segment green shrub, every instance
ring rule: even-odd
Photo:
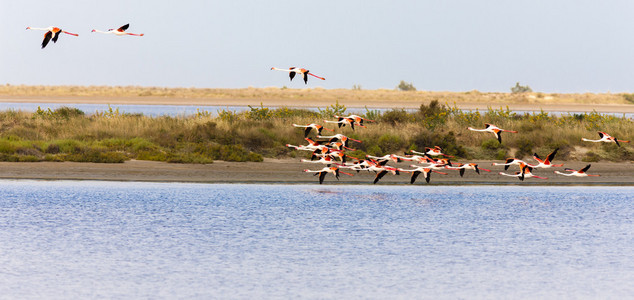
[[[515,94],[518,93],[523,93],[532,92],[532,89],[527,85],[522,87],[518,81],[515,86],[511,88],[511,92]]]
[[[67,154],[64,159],[68,161],[79,162],[107,163],[123,163],[124,161],[129,159],[124,153],[118,152],[105,152],[100,149],[89,148],[77,153]]]
[[[533,154],[534,143],[532,140],[525,138],[520,138],[517,140],[517,144],[518,150],[514,155],[518,158],[531,157]]]
[[[413,119],[411,115],[403,109],[392,109],[382,114],[380,120],[381,122],[389,124],[393,126],[404,123],[409,122],[411,122]]]
[[[321,118],[332,118],[335,116],[340,116],[344,115],[347,109],[345,105],[340,105],[337,99],[336,103],[329,106],[324,109],[323,110],[318,108],[319,113]]]
[[[582,159],[582,161],[587,162],[597,162],[602,158],[598,154],[592,151],[587,151]]]
[[[405,145],[400,136],[396,135],[389,134],[385,134],[381,136],[380,136],[377,142],[377,146],[380,148],[383,153],[391,153],[404,148]]]
[[[0,153],[11,154],[15,153],[16,149],[16,148],[10,141],[3,139],[1,140],[0,141]]]
[[[404,91],[416,91],[416,89],[413,84],[414,83],[408,83],[403,80],[401,80],[401,81],[397,87],[399,90]]]

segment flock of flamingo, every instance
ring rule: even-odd
[[[29,27],[25,28],[28,30],[36,30],[45,31],[44,38],[41,45],[42,49],[46,47],[51,40],[56,43],[61,33],[63,33],[74,36],[79,36],[78,34],[65,31],[57,27],[50,26],[45,28]],[[113,34],[119,36],[127,35],[136,36],[144,36],[144,33],[138,34],[125,32],[129,28],[129,24],[127,24],[122,26],[117,29],[110,29],[107,31],[102,31],[94,29],[91,31],[94,32],[106,34]]]
[[[438,146],[428,147],[422,152],[411,150],[404,155],[390,154],[379,156],[368,155],[364,158],[358,158],[347,155],[346,150],[354,151],[349,142],[363,143],[362,141],[351,138],[339,133],[329,136],[321,135],[323,130],[336,131],[318,124],[314,123],[305,125],[291,124],[295,127],[303,128],[307,145],[285,145],[294,149],[312,152],[311,159],[302,159],[301,162],[323,164],[327,166],[319,170],[304,169],[304,172],[311,173],[318,177],[321,185],[330,172],[338,181],[341,173],[352,177],[355,175],[341,170],[349,170],[359,172],[366,171],[375,174],[373,181],[374,185],[388,173],[399,175],[403,173],[411,173],[409,183],[414,184],[419,175],[422,175],[426,183],[430,182],[432,172],[448,176],[450,171],[457,171],[462,178],[467,170],[474,170],[478,175],[482,171],[491,172],[491,170],[483,168],[474,163],[459,163],[451,161],[452,156],[442,153],[442,148]],[[504,166],[505,171],[515,165],[519,167],[518,171],[511,174],[503,172],[497,173],[503,176],[516,177],[521,181],[530,178],[545,179],[549,178],[533,174],[533,170],[563,167],[563,164],[552,164],[558,149],[555,150],[542,159],[536,152],[532,158],[538,163],[533,164],[514,158],[508,158],[504,163],[492,163],[493,166]],[[324,120],[324,122],[337,124],[339,128],[349,126],[353,131],[355,126],[365,128],[364,122],[375,122],[356,115],[336,116],[337,120]],[[485,124],[485,129],[466,128],[472,131],[493,133],[499,142],[502,143],[501,132],[517,133],[517,131],[502,129],[492,124]],[[586,173],[592,165],[588,165],[579,170],[564,168],[562,172],[558,170],[553,172],[558,175],[579,177],[600,176]],[[629,143],[629,141],[621,140],[611,136],[604,132],[598,132],[601,139],[597,140],[582,138],[582,141],[616,143]],[[415,162],[409,165],[410,169],[387,165],[391,162],[397,163],[406,162]],[[311,131],[316,131],[315,138],[308,137]]]
[[[339,133],[329,136],[321,135],[323,130],[336,131],[317,124],[313,123],[305,125],[291,124],[295,127],[304,128],[304,135],[307,145],[285,145],[298,150],[311,151],[312,155],[310,160],[302,159],[301,162],[326,164],[324,168],[317,170],[304,169],[304,172],[311,173],[319,177],[319,183],[322,184],[327,174],[333,174],[338,181],[341,174],[355,176],[353,174],[341,171],[341,168],[358,172],[362,171],[373,172],[375,176],[373,181],[374,185],[389,172],[395,175],[402,173],[411,173],[409,182],[413,184],[421,173],[428,184],[432,173],[447,175],[449,170],[458,171],[461,177],[465,174],[465,170],[473,170],[479,175],[481,171],[492,172],[473,163],[457,163],[450,160],[452,156],[442,153],[442,148],[438,146],[425,148],[424,152],[411,151],[403,156],[392,154],[388,154],[380,157],[368,155],[362,159],[346,155],[345,150],[355,150],[349,147],[351,142],[362,143],[362,141],[351,138]],[[508,170],[509,166],[517,165],[520,170],[512,174],[501,172],[497,173],[504,176],[515,177],[522,181],[528,178],[549,179],[532,174],[533,169],[544,169],[563,166],[563,164],[551,164],[558,150],[556,149],[542,160],[536,152],[532,157],[538,164],[531,164],[515,158],[509,158],[503,163],[493,163],[494,166],[504,166],[504,170]],[[354,131],[355,126],[365,128],[364,122],[375,122],[356,115],[336,116],[337,120],[324,120],[325,123],[337,124],[338,128],[348,126]],[[26,30],[40,30],[45,32],[41,47],[45,48],[51,40],[56,43],[61,33],[78,37],[78,34],[65,31],[57,27],[52,26],[44,28],[27,27]],[[291,82],[297,74],[301,76],[306,85],[309,75],[322,80],[326,79],[311,73],[308,69],[293,67],[287,69],[272,67],[271,70],[288,72]],[[502,129],[492,124],[487,123],[483,129],[467,128],[472,131],[493,133],[498,141],[502,143],[501,132],[517,133],[517,131]],[[564,168],[565,173],[560,171],[554,171],[555,174],[578,177],[601,176],[587,173],[591,165],[590,164],[579,170]],[[604,132],[598,132],[600,139],[596,140],[582,138],[582,141],[615,143],[618,147],[622,143],[629,143],[629,141],[620,140]],[[126,24],[118,28],[101,31],[94,28],[91,32],[106,34],[140,36],[145,35],[126,32],[130,24]],[[418,163],[409,165],[412,169],[406,169],[387,165],[391,160],[395,163],[406,162],[413,162]],[[312,139],[308,137],[311,131],[316,131],[316,138]],[[436,159],[437,155],[444,157]]]

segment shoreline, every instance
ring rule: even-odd
[[[324,166],[320,164],[301,163],[298,159],[265,159],[264,162],[233,162],[217,161],[211,164],[178,164],[161,162],[132,160],[116,164],[65,162],[0,162],[1,173],[0,180],[82,180],[133,182],[196,183],[219,184],[319,184],[317,177],[302,172],[303,169],[319,170]],[[414,185],[488,185],[551,186],[555,185],[570,186],[634,186],[634,163],[594,162],[588,173],[601,175],[601,177],[586,177],[582,178],[570,177],[554,174],[553,170],[563,171],[563,167],[544,170],[535,170],[534,174],[548,177],[548,180],[528,179],[522,182],[515,178],[502,176],[497,173],[505,170],[500,166],[491,166],[491,161],[474,161],[484,168],[490,168],[491,172],[483,172],[479,175],[469,169],[461,179],[457,171],[446,170],[449,175],[433,174],[430,184],[425,183],[421,176]],[[371,185],[375,174],[363,171],[352,177],[342,174],[339,182],[329,173],[323,185]],[[409,173],[404,173],[398,176],[388,174],[375,185],[409,185]],[[588,162],[564,161],[565,167],[580,169]],[[514,173],[517,167],[512,167],[506,173]],[[393,164],[390,165],[405,167],[405,165]]]

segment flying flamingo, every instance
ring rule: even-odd
[[[46,31],[41,47],[42,49],[45,48],[51,39],[55,44],[59,37],[60,33],[64,32],[63,33],[75,36],[78,36],[78,34],[68,32],[60,29],[61,28],[51,26],[50,27],[44,28],[26,27],[27,30],[39,30]]]
[[[370,120],[357,115],[352,114],[346,117],[334,116],[337,118],[346,118],[351,119],[357,123],[359,125],[363,125],[363,122],[366,121],[371,122],[375,122],[374,120]]]
[[[522,181],[527,178],[531,178],[532,177],[540,179],[547,179],[549,178],[537,176],[531,173],[533,168],[525,164],[521,164],[521,171],[517,172],[514,174],[508,174],[501,172],[498,173],[501,175],[513,177],[518,177],[518,179]]]
[[[289,72],[289,76],[291,81],[292,81],[296,74],[301,74],[306,85],[308,80],[308,75],[310,75],[319,79],[324,80],[325,80],[325,78],[312,74],[308,69],[292,67],[288,69],[282,69],[274,67],[272,67],[271,70],[275,70]]]
[[[450,159],[445,158],[435,159],[430,155],[429,154],[425,154],[425,162],[438,165],[447,166],[451,167],[453,164],[450,160]]]
[[[325,136],[317,135],[317,138],[322,138],[329,139],[330,142],[335,142],[333,141],[340,140],[343,144],[344,146],[348,147],[348,143],[350,140],[353,141],[360,143],[362,143],[362,141],[350,138],[342,134],[334,134],[336,135],[329,136]]]
[[[386,155],[378,157],[379,156],[366,155],[366,157],[377,161],[380,162],[386,162],[391,159],[392,160],[395,162],[400,162],[401,160],[399,157],[393,154],[386,154]]]
[[[354,129],[355,123],[354,119],[345,117],[337,117],[338,119],[338,121],[323,120],[325,121],[323,122],[330,123],[337,123],[339,128],[343,126],[349,125],[353,131]],[[366,126],[359,124],[357,124],[357,126],[365,128],[367,128]]]
[[[399,169],[392,167],[387,166],[383,165],[386,163],[380,163],[370,162],[370,166],[368,169],[369,171],[373,171],[377,173],[373,182],[373,184],[376,184],[383,176],[389,172],[390,172],[395,175],[399,175]]]
[[[400,169],[400,171],[405,172],[411,172],[412,174],[410,178],[410,184],[414,183],[418,176],[418,175],[423,174],[423,175],[427,184],[428,183],[430,182],[431,173],[433,172],[445,175],[449,175],[446,173],[437,171],[429,167],[418,166],[415,169],[409,170]]]
[[[347,159],[348,158],[357,159],[358,161],[358,158],[347,155],[342,151],[336,150],[332,151],[330,151],[326,153],[319,154],[315,154],[315,156],[328,156],[334,159],[338,158],[341,162],[345,164]]]
[[[427,154],[433,156],[437,156],[441,155],[447,157],[454,157],[443,153],[442,152],[442,148],[438,146],[434,146],[434,148],[426,147],[425,148],[425,152],[419,152],[414,150],[410,150],[411,153],[420,154],[418,155],[423,155]]]
[[[494,134],[500,143],[502,142],[501,137],[501,132],[506,132],[517,133],[517,131],[514,131],[502,129],[492,124],[486,123],[484,124],[487,126],[483,129],[475,129],[471,127],[466,128],[473,131],[486,132],[490,132]]]
[[[341,142],[330,142],[328,145],[328,146],[333,148],[334,149],[341,151],[345,149],[347,150],[354,151],[357,149],[350,148],[346,146]]]
[[[332,164],[336,163],[335,162],[332,157],[328,156],[324,156],[317,160],[313,160],[301,159],[301,162],[316,163],[320,163],[328,165]]]
[[[631,141],[619,140],[617,138],[613,137],[608,134],[604,132],[600,132],[600,130],[598,133],[601,138],[602,139],[596,140],[592,140],[584,138],[582,138],[582,141],[597,142],[608,142],[608,143],[612,142],[616,143],[620,148],[620,146],[619,142],[628,143]]]
[[[586,173],[591,166],[591,164],[589,164],[583,168],[579,170],[575,170],[568,168],[563,169],[566,171],[570,171],[572,173],[563,173],[558,171],[554,171],[554,173],[566,176],[584,177],[591,176],[599,176],[601,175],[596,175],[588,174]]]
[[[335,132],[334,131],[334,130],[326,128],[321,125],[313,123],[305,125],[291,124],[295,127],[305,128],[304,132],[305,136],[306,138],[312,129],[316,130],[318,135],[320,135],[323,129],[327,130]]]
[[[472,163],[465,164],[457,163],[458,167],[453,167],[449,166],[445,168],[453,170],[459,170],[460,175],[462,178],[464,174],[467,169],[473,170],[478,174],[480,174],[480,170],[488,172],[491,172],[491,170],[478,167],[478,164]]]
[[[541,168],[560,167],[564,165],[562,164],[552,164],[551,162],[554,158],[554,157],[558,150],[558,148],[551,153],[543,160],[536,154],[538,153],[534,153],[533,157],[537,162],[538,160],[538,164],[534,166],[531,167],[535,168]]]
[[[357,173],[361,171],[362,170],[364,170],[371,171],[368,169],[371,165],[369,161],[364,159],[362,159],[356,161],[352,163],[343,163],[345,164],[339,167],[342,168],[346,168],[351,169],[357,171]]]
[[[492,165],[497,166],[504,166],[504,170],[508,170],[509,166],[514,165],[519,165],[521,169],[522,164],[534,167],[534,166],[527,163],[521,160],[514,158],[507,158],[505,162],[506,163],[492,163]]]
[[[330,173],[333,174],[339,181],[339,174],[343,174],[351,176],[353,176],[353,174],[342,172],[340,171],[338,167],[324,167],[323,169],[319,170],[311,170],[305,169],[304,172],[312,173],[316,173],[315,176],[319,175],[319,183],[322,184],[326,175],[326,174]]]
[[[110,29],[107,31],[102,31],[94,29],[90,32],[94,32],[106,34],[113,34],[119,36],[127,35],[138,36],[144,36],[144,34],[143,33],[139,34],[124,32],[129,28],[129,24],[126,24],[117,29]]]
[[[325,148],[327,149],[328,147],[312,140],[309,138],[305,138],[305,139],[310,144],[306,145],[302,145],[298,146],[289,144],[286,144],[287,147],[294,148],[297,150],[311,151],[320,150]]]

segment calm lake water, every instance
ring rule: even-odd
[[[634,187],[410,186],[369,186],[269,185],[0,180],[0,298],[22,299],[37,298],[188,298],[296,299],[405,298],[447,299],[464,298],[603,298],[624,299],[634,294]]]
[[[183,105],[135,105],[115,104],[110,106],[113,110],[118,108],[121,113],[137,114],[141,114],[154,117],[159,116],[187,116],[194,115],[200,111],[208,112],[215,116],[221,110],[236,112],[241,112],[250,110],[249,106],[217,106]],[[49,108],[53,110],[64,106],[77,108],[88,114],[92,114],[98,111],[101,112],[109,110],[109,106],[105,104],[41,103],[0,102],[0,111],[11,110],[18,110],[22,111],[35,112],[39,106],[43,109]],[[634,113],[623,113],[616,112],[612,113],[601,113],[604,115],[612,115],[617,117],[634,118]],[[358,108],[350,107],[345,111],[348,113],[363,114],[368,111],[364,108]],[[550,111],[549,114],[555,116],[568,115],[568,112],[556,111]],[[391,110],[391,108],[381,108],[377,109],[370,109],[373,111],[385,112]],[[514,111],[519,114],[530,113],[540,113],[540,111]],[[319,108],[309,108],[303,108],[317,112]],[[407,109],[406,111],[414,112],[418,109]],[[583,114],[583,112],[570,112],[570,113],[578,113]],[[278,107],[268,107],[275,110]],[[259,105],[253,105],[253,107],[259,107]],[[481,110],[481,112],[486,112],[486,110]],[[320,108],[325,110],[325,107]]]

